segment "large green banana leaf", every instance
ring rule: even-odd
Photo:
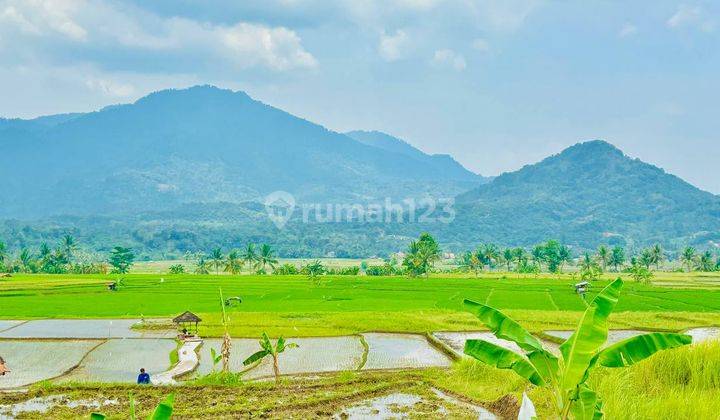
[[[572,400],[570,410],[572,413],[575,420],[598,420],[603,417],[602,404],[598,395],[585,385],[581,385],[577,391],[577,398]]]
[[[526,351],[539,351],[544,350],[541,342],[517,323],[496,309],[486,305],[466,299],[463,304],[470,310],[499,338],[515,342],[521,348]]]
[[[670,333],[651,333],[633,337],[614,344],[602,350],[598,356],[598,363],[603,366],[608,367],[624,367],[629,366],[651,356],[655,353],[662,350],[674,348],[686,345],[692,343],[692,337],[684,334]]]
[[[174,398],[174,394],[169,394],[164,401],[157,405],[152,415],[148,417],[148,420],[167,420],[171,419],[173,410]]]
[[[574,389],[580,384],[586,376],[586,371],[590,366],[597,351],[606,342],[608,333],[607,320],[618,300],[619,294],[623,284],[622,280],[618,278],[603,289],[593,300],[584,313],[576,330],[560,347],[564,362],[564,368],[562,378],[562,388],[567,391]]]
[[[481,340],[467,340],[465,344],[464,353],[480,361],[501,369],[511,369],[534,384],[540,386],[544,385],[545,381],[531,363],[522,356],[512,351],[488,342]]]
[[[267,356],[273,354],[265,350],[261,350],[253,354],[243,361],[243,365],[246,366],[251,364],[257,361],[262,359]]]

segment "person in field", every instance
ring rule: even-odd
[[[4,376],[5,374],[10,372],[10,371],[5,364],[4,358],[0,357],[0,376]]]
[[[144,368],[141,368],[137,380],[137,384],[150,384],[150,375],[146,372]]]

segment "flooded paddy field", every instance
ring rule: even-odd
[[[24,322],[12,321],[0,321],[0,338],[67,338],[71,339],[114,338],[151,338],[171,337],[176,334],[171,331],[144,331],[131,328],[142,321],[138,319],[86,319],[82,320],[56,319],[43,319]],[[3,330],[3,323],[16,323]]]
[[[0,389],[12,388],[26,386],[44,380],[60,376],[80,363],[83,357],[103,341],[97,340],[0,340],[0,354],[4,359],[11,372],[0,377]]]
[[[152,377],[170,368],[169,353],[178,346],[174,340],[166,339],[112,339],[105,342],[87,354],[79,366],[68,374],[57,380],[60,381],[99,382],[116,382],[135,383],[140,368],[144,368]]]
[[[439,350],[431,346],[426,338],[420,335],[406,334],[372,333],[362,334],[368,345],[368,354],[364,369],[384,369],[438,367],[447,367],[451,366],[451,360]]]

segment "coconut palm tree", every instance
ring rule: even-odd
[[[27,273],[27,272],[31,271],[30,268],[32,261],[32,254],[29,249],[25,248],[22,248],[19,255],[19,260],[22,271]]]
[[[692,267],[694,266],[696,257],[696,251],[694,247],[688,246],[683,249],[680,258],[681,262],[687,267],[688,272],[692,271]]]
[[[700,271],[706,272],[713,271],[715,267],[715,262],[712,254],[709,250],[701,254],[698,260],[698,264],[697,266]]]
[[[242,255],[243,260],[247,265],[252,267],[255,266],[258,260],[258,256],[254,243],[249,243],[246,248]]]
[[[661,245],[660,244],[656,244],[654,245],[653,245],[650,251],[652,258],[653,261],[656,266],[656,270],[660,271],[659,270],[659,267],[661,263],[665,260],[665,253]]]
[[[0,268],[1,270],[4,266],[5,259],[7,254],[6,253],[6,246],[4,242],[0,241]]]
[[[223,265],[224,257],[220,248],[216,248],[212,250],[210,254],[210,258],[215,269],[216,273],[216,275],[219,274],[220,267]]]
[[[511,248],[508,248],[504,249],[502,254],[504,262],[505,262],[507,271],[510,272],[511,270],[511,264],[514,258],[513,250]]]
[[[62,250],[66,256],[69,262],[71,261],[75,250],[77,250],[77,244],[75,240],[72,236],[68,234],[63,237],[61,241],[60,246]]]
[[[231,250],[228,254],[225,261],[225,266],[224,270],[234,275],[241,273],[244,263],[239,254],[236,250]]]
[[[198,274],[209,274],[211,264],[207,260],[204,255],[200,254],[197,261],[196,266],[195,273]]]
[[[606,271],[608,263],[610,259],[611,253],[610,249],[605,245],[600,245],[597,250],[596,257],[599,262],[603,272]]]
[[[615,246],[612,250],[610,255],[609,264],[613,265],[616,272],[618,271],[620,267],[624,264],[626,259],[625,254],[624,248],[619,246]]]
[[[270,245],[266,244],[262,244],[260,248],[260,252],[257,258],[257,266],[264,272],[267,265],[274,269],[278,262]]]

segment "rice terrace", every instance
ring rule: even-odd
[[[246,0],[240,1],[0,0],[0,419],[315,419],[720,420],[720,172],[717,168],[720,103],[720,5],[702,0],[552,2],[545,0]]]

